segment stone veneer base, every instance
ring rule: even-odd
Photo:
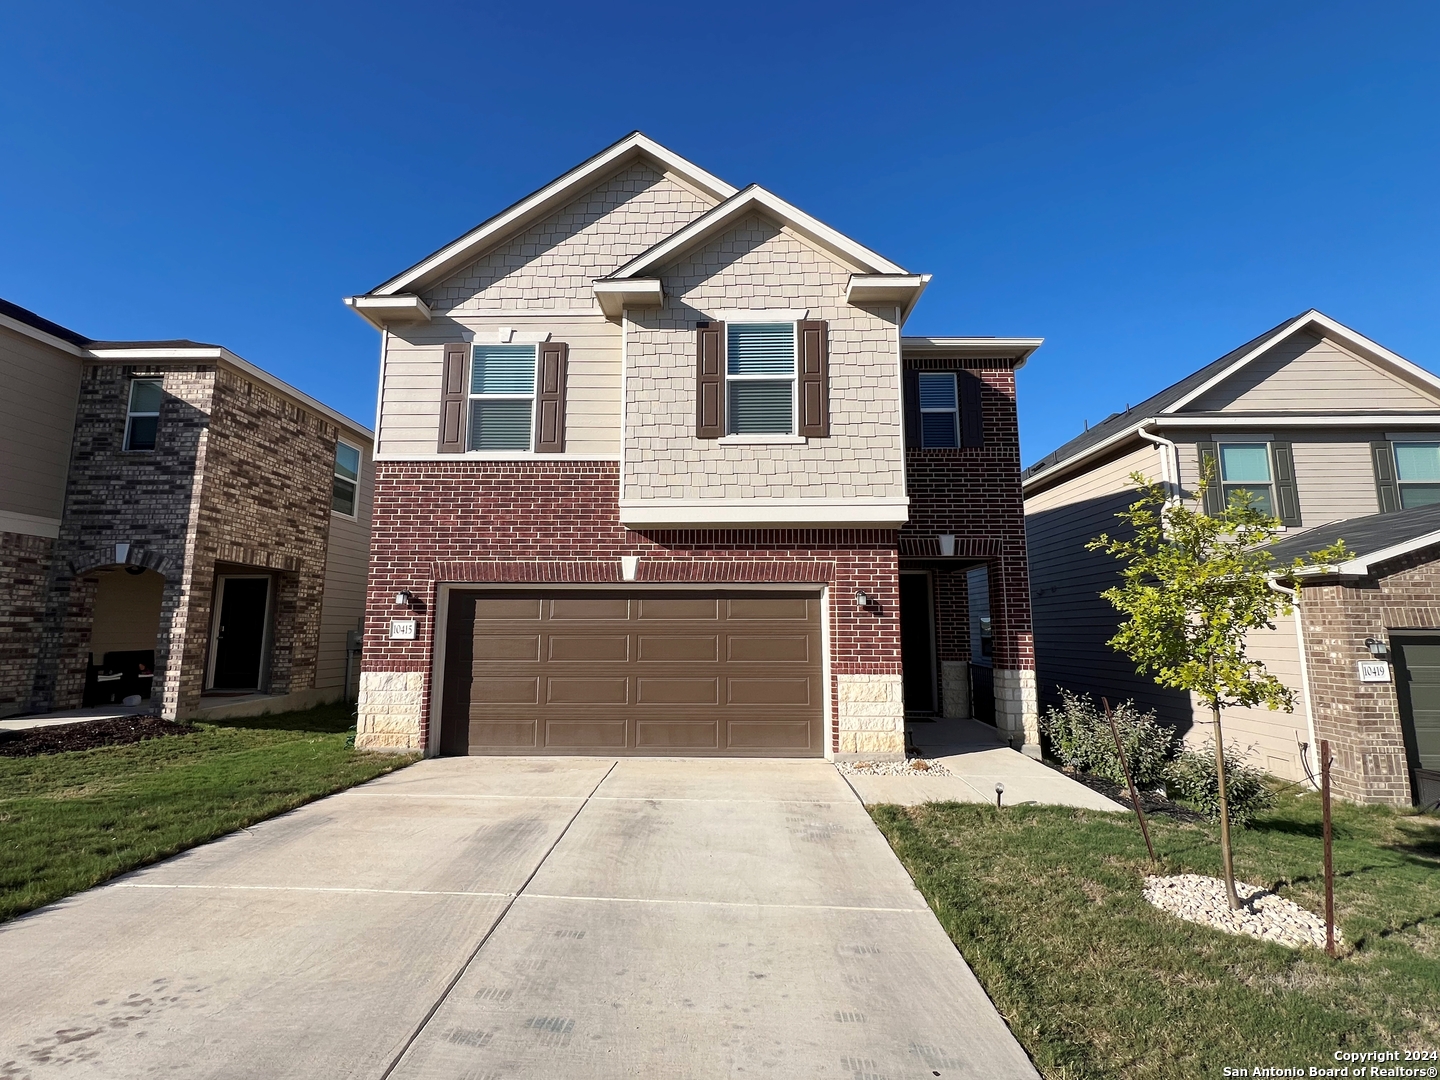
[[[361,673],[355,747],[362,750],[422,751],[421,730],[425,678],[422,672],[372,672]]]

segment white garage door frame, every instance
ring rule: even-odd
[[[778,582],[752,583],[737,581],[701,582],[626,582],[553,583],[549,582],[506,583],[484,582],[437,582],[434,616],[431,623],[432,662],[426,711],[427,729],[426,757],[439,756],[440,726],[435,715],[439,688],[443,685],[446,635],[440,632],[448,623],[450,595],[452,591],[481,589],[521,592],[540,590],[610,590],[630,593],[648,591],[713,591],[720,589],[760,592],[776,591],[817,593],[820,599],[824,760],[834,760],[835,720],[831,695],[832,673],[831,632],[829,610],[831,590],[829,584],[810,582]]]

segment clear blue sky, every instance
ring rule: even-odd
[[[1045,336],[1047,343],[1021,374],[1021,414],[1026,464],[1126,402],[1135,402],[1286,317],[1315,306],[1432,370],[1440,368],[1440,4],[1420,2],[811,4],[282,4],[7,4],[0,16],[0,295],[96,338],[186,337],[223,344],[358,419],[373,422],[377,338],[340,300],[373,286],[636,127],[737,185],[758,182],[911,269],[935,274],[908,332]]]

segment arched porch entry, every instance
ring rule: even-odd
[[[85,706],[123,703],[128,697],[148,701],[155,687],[156,656],[166,578],[154,569],[134,563],[95,567],[85,575],[95,581],[90,634],[90,643],[83,700]]]

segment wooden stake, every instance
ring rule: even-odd
[[[1107,698],[1102,697],[1102,701],[1131,798],[1152,864],[1158,864],[1158,859],[1149,833],[1147,824],[1136,788],[1131,775],[1118,732],[1117,726]]]
[[[1326,954],[1332,958],[1336,957],[1334,909],[1334,876],[1332,852],[1331,799],[1330,790],[1330,773],[1332,761],[1328,740],[1320,740],[1321,791],[1323,830],[1323,864],[1325,895],[1326,941]]]

